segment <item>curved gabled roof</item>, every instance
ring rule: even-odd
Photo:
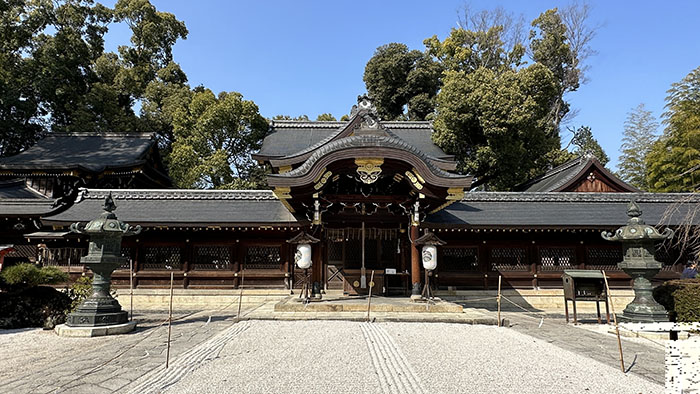
[[[336,152],[351,151],[354,155],[361,154],[365,149],[383,149],[386,154],[378,156],[386,156],[387,152],[398,151],[396,158],[410,163],[420,171],[419,167],[425,167],[429,173],[420,174],[425,178],[434,180],[442,179],[454,186],[470,187],[472,176],[454,174],[444,171],[433,164],[425,154],[413,146],[398,138],[386,136],[367,135],[345,137],[329,143],[319,148],[299,167],[291,171],[280,174],[270,174],[268,179],[288,179],[306,177],[310,176],[311,171],[322,161],[334,161],[338,159],[333,157]]]

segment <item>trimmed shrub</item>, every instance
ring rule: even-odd
[[[700,279],[685,279],[681,280],[674,280],[666,282],[662,285],[654,289],[654,298],[669,311],[669,314],[672,321],[681,322],[700,322]]]
[[[37,287],[26,288],[18,292],[12,293],[0,293],[0,328],[9,328],[42,327],[46,329],[52,329],[56,325],[65,322],[65,311],[71,306],[71,300],[69,296],[51,287],[43,286],[35,286]]]
[[[82,276],[71,285],[67,290],[67,294],[72,300],[68,313],[72,312],[86,299],[91,295],[92,285],[92,277]]]
[[[30,263],[24,263],[5,268],[0,274],[6,284],[16,288],[31,288],[39,285],[50,284],[56,284],[68,281],[68,274],[55,267],[45,267],[39,268],[35,265]]]

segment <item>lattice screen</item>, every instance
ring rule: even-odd
[[[617,263],[621,261],[623,257],[621,248],[587,248],[587,254],[586,269],[602,270],[611,271],[618,270]]]
[[[339,242],[328,242],[328,258],[329,262],[342,262],[343,258],[343,251],[342,253],[343,245],[343,241]]]
[[[71,248],[68,247],[64,248],[39,248],[39,261],[42,265],[51,266],[73,266],[80,265],[80,257],[87,255],[87,248]]]
[[[527,256],[527,250],[524,248],[494,248],[490,250],[490,263],[492,270],[505,271],[528,271],[530,268]]]
[[[442,260],[438,262],[438,270],[445,272],[475,271],[479,271],[478,250],[476,247],[457,248],[443,247],[442,252]]]
[[[193,252],[194,252],[192,269],[199,270],[231,270],[231,259],[229,246],[195,246]]]
[[[381,262],[389,264],[393,263],[395,261],[395,257],[399,252],[397,251],[398,245],[398,240],[381,240],[381,253],[380,258]]]
[[[142,264],[142,269],[147,270],[182,270],[181,251],[180,247],[172,246],[168,246],[166,247],[144,247],[143,252],[143,257],[141,258]]]
[[[673,265],[679,263],[685,263],[685,260],[681,258],[678,258],[677,254],[673,253],[666,248],[663,244],[657,244],[655,252],[655,259],[663,264],[662,270],[668,271],[673,269]]]
[[[361,265],[361,240],[353,240],[351,239],[345,243],[345,268],[359,268]]]
[[[132,249],[129,247],[122,247],[121,250],[121,256],[126,258],[126,261],[119,266],[119,269],[125,270],[129,270],[130,268],[130,262],[132,258]]]
[[[575,268],[577,266],[575,248],[542,248],[539,250],[540,258],[540,266],[542,271],[558,271]]]
[[[245,260],[245,269],[279,269],[281,260],[280,255],[280,247],[262,246],[251,246],[247,248]]]

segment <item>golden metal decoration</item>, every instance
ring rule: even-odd
[[[358,287],[360,286],[360,282],[358,281],[354,281],[353,284],[354,287]]]
[[[419,181],[415,174],[410,171],[406,171],[405,174],[415,189],[420,190],[422,190],[423,186]]]
[[[291,194],[290,196],[291,188],[289,187],[276,187],[273,191],[273,193],[288,210],[292,213],[296,212],[295,211],[292,206],[291,206],[287,200],[287,199],[291,199]]]
[[[326,171],[321,177],[318,181],[314,186],[315,191],[316,190],[320,190],[326,183],[332,174],[332,172],[330,171]]]
[[[382,171],[380,167],[384,162],[383,158],[356,158],[355,162],[358,167],[357,172],[359,175],[362,182],[366,184],[371,184],[377,181]]]
[[[288,172],[292,170],[292,166],[290,165],[283,165],[285,166],[281,166],[278,168],[278,172],[281,174]]]

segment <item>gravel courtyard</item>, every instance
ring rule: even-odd
[[[661,393],[664,388],[639,376],[623,374],[618,370],[506,328],[436,323],[366,323],[319,321],[297,322],[252,321],[241,323],[240,329],[221,347],[218,357],[197,365],[181,379],[166,388],[166,393],[282,393],[332,392],[337,393],[583,393]],[[157,385],[139,386],[137,391],[158,389]]]
[[[539,339],[511,328],[447,323],[364,323],[345,321],[298,321],[252,320],[235,323],[232,315],[200,312],[177,321],[173,328],[173,344],[169,369],[164,368],[167,328],[162,325],[162,315],[142,316],[140,330],[131,335],[83,339],[58,337],[48,330],[0,330],[0,356],[5,366],[0,372],[0,386],[3,393],[234,393],[302,393],[315,392],[350,393],[662,393],[662,386],[634,373],[623,374],[615,367],[549,343],[552,339]],[[589,347],[596,344],[582,337]]]

